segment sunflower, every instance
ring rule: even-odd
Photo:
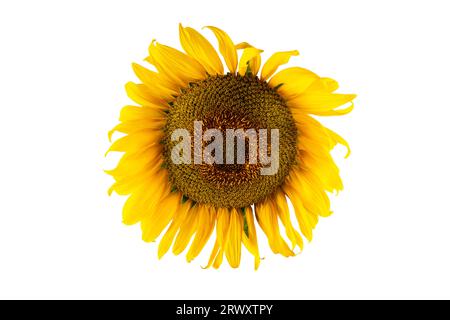
[[[152,70],[133,63],[133,69],[141,83],[126,83],[126,93],[137,105],[125,106],[120,113],[120,123],[110,131],[109,138],[115,131],[125,134],[112,144],[109,151],[124,152],[115,169],[107,171],[115,180],[109,191],[128,196],[123,208],[123,222],[129,226],[140,222],[143,241],[152,242],[159,238],[158,256],[162,257],[172,247],[173,254],[178,255],[187,249],[187,262],[197,257],[214,232],[215,242],[206,267],[218,268],[225,257],[233,269],[240,265],[242,243],[254,257],[255,270],[260,264],[256,224],[262,229],[273,252],[290,258],[303,249],[303,238],[311,241],[318,220],[331,214],[328,194],[343,189],[338,169],[329,152],[338,144],[343,144],[350,153],[347,142],[336,133],[320,124],[313,116],[333,116],[348,114],[352,109],[355,95],[333,93],[338,87],[337,82],[329,78],[323,78],[304,68],[292,67],[277,72],[278,68],[299,54],[297,50],[274,53],[261,68],[261,50],[245,42],[237,44],[222,30],[211,26],[207,27],[217,39],[220,56],[208,40],[196,30],[179,25],[179,35],[183,52],[155,41],[151,43],[146,61],[152,65]],[[223,130],[230,128],[276,129],[279,133],[278,171],[271,175],[260,175],[261,164],[250,163],[248,156],[239,164],[195,163],[176,164],[172,161],[171,152],[177,142],[170,138],[176,128],[185,128],[192,133],[194,121],[202,121],[203,128],[216,128]],[[292,204],[298,230],[292,220],[288,205],[288,198]]]

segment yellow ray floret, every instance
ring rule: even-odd
[[[224,69],[221,61],[217,53],[213,47],[208,40],[195,30],[189,27],[185,28],[180,24],[179,26],[180,38],[181,45],[188,55],[195,59],[204,66],[206,70],[210,75],[223,74]]]
[[[154,42],[153,41],[149,48],[149,53],[151,58],[151,62],[165,78],[169,79],[174,83],[184,88],[189,82],[197,80],[204,79],[206,75],[206,70],[202,65],[193,58],[173,48]]]
[[[298,56],[299,52],[296,50],[291,50],[293,51],[278,52],[273,54],[265,63],[261,72],[261,79],[265,80],[270,78],[277,70],[281,65],[288,63],[291,57],[294,56]]]
[[[259,70],[261,61],[260,54],[262,50],[255,48],[249,47],[251,48],[248,48],[244,49],[243,53],[239,62],[239,68],[238,72],[241,76],[245,76],[248,70],[253,74],[257,74]]]
[[[218,28],[211,26],[207,26],[206,28],[210,29],[215,35],[218,41],[219,46],[219,50],[223,57],[230,72],[233,73],[236,71],[237,63],[237,52],[233,42],[229,36],[222,30]]]
[[[259,268],[260,262],[260,257],[257,239],[256,229],[254,219],[254,215],[251,207],[246,207],[244,210],[244,220],[247,227],[247,231],[242,235],[243,243],[248,250],[254,257],[254,266],[255,270]]]

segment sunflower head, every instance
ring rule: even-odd
[[[180,25],[180,42],[185,52],[154,42],[150,43],[148,61],[152,66],[152,70],[133,63],[133,68],[141,83],[127,83],[126,90],[129,96],[137,105],[122,108],[119,124],[109,133],[120,132],[126,134],[113,143],[109,150],[124,153],[116,168],[107,172],[116,180],[109,191],[129,196],[123,208],[123,221],[127,224],[141,223],[143,239],[149,242],[160,238],[158,253],[160,258],[172,247],[173,254],[180,254],[190,245],[186,260],[191,261],[199,254],[215,230],[216,241],[207,266],[220,267],[224,256],[232,267],[239,267],[242,243],[254,257],[256,269],[260,262],[256,224],[262,228],[273,252],[288,257],[303,249],[303,237],[310,241],[319,216],[325,217],[331,214],[328,193],[343,189],[339,172],[329,152],[338,143],[348,146],[344,139],[318,122],[312,115],[321,116],[345,115],[352,110],[354,95],[333,93],[338,87],[336,80],[321,77],[304,68],[293,67],[277,72],[278,68],[299,54],[296,50],[274,53],[261,68],[261,50],[247,43],[235,44],[225,32],[215,27],[208,27],[216,37],[221,58],[209,41],[197,31]],[[299,230],[292,223],[288,206],[288,198],[292,204]],[[280,226],[284,228],[286,239],[282,236]]]

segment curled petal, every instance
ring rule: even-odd
[[[289,100],[302,94],[313,82],[319,78],[316,74],[306,69],[298,67],[292,67],[283,70],[274,75],[270,80],[269,83],[272,87],[277,88],[279,93],[287,100]]]
[[[228,68],[231,73],[235,73],[237,66],[237,52],[233,42],[226,32],[220,29],[212,26],[204,27],[210,29],[215,35],[218,41],[219,45],[219,50],[223,57]]]
[[[248,69],[254,76],[258,73],[261,62],[260,53],[263,51],[252,47],[244,49],[242,56],[239,62],[239,74],[242,76],[246,75]]]
[[[289,62],[289,61],[292,56],[298,56],[299,54],[298,50],[293,50],[291,51],[279,52],[275,53],[267,60],[262,69],[261,74],[261,80],[265,80],[269,78],[275,73],[280,66]]]
[[[219,74],[223,74],[223,66],[221,61],[214,47],[210,44],[208,40],[195,30],[188,27],[183,27],[180,23],[179,27],[180,37],[180,41],[183,48],[187,54],[195,59],[203,65],[208,73],[212,75]]]
[[[153,63],[160,73],[164,75],[174,83],[181,87],[187,86],[189,82],[204,79],[206,75],[206,72],[203,66],[193,58],[173,48],[154,42],[153,41],[149,48],[149,52],[151,59],[151,63]]]

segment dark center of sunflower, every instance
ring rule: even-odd
[[[265,82],[253,76],[229,75],[212,76],[191,84],[177,97],[169,111],[165,128],[164,149],[164,157],[172,185],[187,197],[197,202],[211,204],[217,207],[244,207],[260,201],[281,185],[295,161],[297,132],[291,113],[280,95]],[[176,129],[186,129],[190,134],[192,155],[193,159],[196,151],[194,144],[195,132],[194,121],[202,121],[202,134],[208,129],[215,129],[222,133],[224,146],[222,155],[223,163],[188,163],[175,164],[171,157],[173,148],[178,144],[180,140],[172,141],[171,136]],[[259,156],[261,133],[260,129],[266,129],[267,145],[265,152],[271,157],[271,129],[278,129],[279,145],[278,169],[274,174],[262,175],[260,170],[268,165],[250,159],[252,146]],[[252,129],[259,135],[256,140],[246,136],[242,137],[245,147],[245,153],[239,162],[237,149],[233,150],[234,158],[232,162],[225,161],[227,149],[227,129],[241,129],[247,132]],[[203,151],[212,140],[206,141],[200,137]],[[234,141],[234,149],[238,146],[238,137],[233,137]],[[217,156],[213,151],[211,156]]]
[[[245,163],[241,164],[238,163],[238,144],[237,137],[233,137],[234,141],[233,159],[232,163],[218,163],[208,164],[204,163],[199,165],[198,168],[203,177],[220,189],[236,186],[249,181],[256,177],[260,173],[261,164],[257,163],[250,163],[250,152],[244,153],[245,159]],[[205,116],[203,123],[203,131],[210,129],[219,129],[223,137],[226,137],[226,129],[241,129],[245,130],[254,129],[258,129],[259,125],[246,118],[246,116],[236,112],[232,112],[226,108],[224,108]],[[249,137],[243,137],[245,150],[249,151],[251,142]],[[222,159],[226,159],[226,155],[227,147],[222,148]],[[208,143],[204,141],[204,146]]]

